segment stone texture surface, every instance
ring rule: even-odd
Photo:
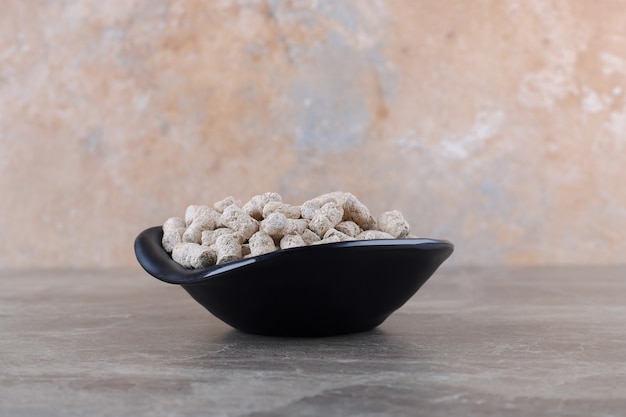
[[[138,269],[29,271],[0,271],[0,416],[200,416],[496,416],[623,416],[626,402],[626,267],[559,268],[555,267],[513,268],[442,268],[408,302],[372,332],[326,338],[273,338],[247,335],[228,328],[193,301],[181,288],[158,282]]]
[[[613,263],[621,261],[626,247],[626,180],[622,162],[626,149],[626,15],[623,1],[515,0],[377,1],[281,0],[137,0],[124,2],[4,0],[0,22],[0,267],[105,267],[134,265],[130,243],[139,231],[183,212],[186,205],[213,202],[232,194],[244,200],[259,192],[278,191],[295,204],[335,188],[355,193],[376,213],[395,208],[406,214],[418,235],[451,239],[458,245],[453,264],[518,264]]]

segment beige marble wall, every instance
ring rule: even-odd
[[[451,239],[457,246],[451,264],[590,264],[623,262],[626,249],[626,174],[622,168],[626,160],[626,1],[516,0],[350,0],[203,0],[67,1],[3,0],[0,21],[0,267],[115,266],[136,265],[131,245],[137,233],[171,215],[180,215],[188,204],[213,202],[229,194],[244,200],[263,191],[278,191],[292,204],[335,188],[353,192],[375,212],[396,208],[406,214],[418,235]]]

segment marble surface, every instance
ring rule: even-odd
[[[27,271],[1,271],[0,281],[0,416],[200,416],[435,416],[624,416],[626,399],[626,267],[550,268],[443,268],[402,308],[372,332],[327,338],[300,339],[251,336],[231,329],[202,309],[182,289],[156,281],[138,269]]]

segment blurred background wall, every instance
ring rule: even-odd
[[[375,213],[399,208],[411,222],[416,235],[452,239],[457,250],[449,262],[458,265],[511,264],[591,264],[624,262],[626,241],[626,0],[367,0],[133,0],[126,1],[0,0],[0,268],[136,266],[131,243],[141,230],[183,213],[187,204],[210,204],[230,194],[244,201],[255,194],[277,190],[292,205],[331,190],[352,191]]]

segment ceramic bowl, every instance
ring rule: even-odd
[[[211,313],[234,328],[249,333],[279,336],[326,336],[365,331],[380,325],[388,316],[407,302],[448,257],[453,251],[453,245],[446,240],[421,239],[358,240],[287,249],[202,269],[187,269],[174,262],[161,245],[162,230],[159,226],[146,229],[137,236],[134,246],[136,257],[140,264],[149,274],[162,281],[179,285]]]

